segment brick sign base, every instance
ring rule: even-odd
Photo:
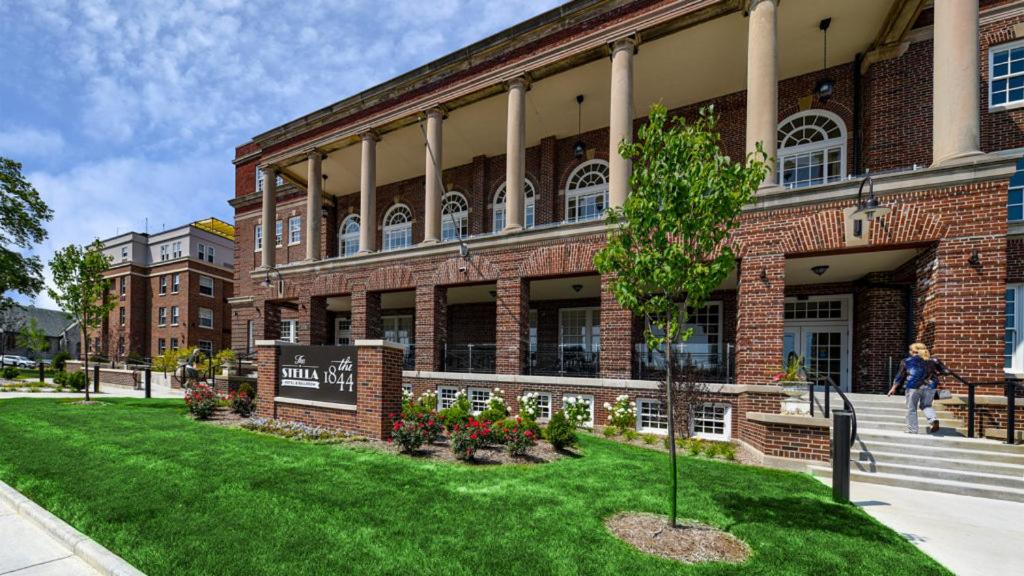
[[[288,343],[276,341],[257,341],[258,374],[256,416],[297,422],[385,440],[390,431],[390,415],[401,411],[403,349],[398,345],[380,340],[357,340],[357,406],[281,398],[278,394],[278,379],[281,346]]]

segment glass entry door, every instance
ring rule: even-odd
[[[850,360],[849,327],[845,323],[841,324],[806,325],[802,326],[787,326],[784,330],[782,365],[787,364],[791,354],[803,357],[806,368],[810,371],[827,375],[846,392],[850,391]]]

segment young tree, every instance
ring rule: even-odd
[[[28,295],[35,295],[43,288],[42,264],[37,256],[27,256],[23,253],[47,238],[43,224],[52,218],[52,211],[41,199],[34,187],[21,175],[21,163],[0,157],[0,308],[6,308],[12,305],[12,301],[7,295],[10,291]]]
[[[675,526],[677,509],[677,469],[675,443],[672,344],[689,339],[693,329],[685,329],[688,309],[703,308],[711,292],[719,286],[735,266],[735,256],[727,241],[741,212],[767,174],[766,156],[760,146],[744,163],[734,162],[722,152],[713,109],[702,109],[696,121],[689,123],[682,118],[669,119],[665,108],[658,104],[652,106],[648,122],[639,129],[636,143],[620,143],[619,154],[632,161],[631,192],[622,208],[608,210],[609,235],[606,246],[595,255],[596,269],[611,276],[610,289],[621,306],[646,319],[645,339],[650,349],[664,349],[667,370],[666,383],[671,476],[670,522]]]
[[[32,352],[34,356],[39,356],[49,348],[49,343],[45,332],[39,328],[35,318],[30,318],[28,322],[23,325],[17,337],[17,345]]]
[[[77,320],[82,331],[83,342],[87,342],[90,330],[98,328],[117,303],[106,296],[109,284],[103,275],[110,263],[108,257],[103,254],[103,244],[96,239],[91,245],[85,246],[70,245],[57,252],[49,264],[53,278],[54,288],[47,289],[50,297],[66,312]],[[89,347],[85,345],[84,368],[88,378],[89,364]],[[89,401],[89,391],[86,385],[86,401]]]

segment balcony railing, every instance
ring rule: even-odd
[[[478,343],[476,344],[454,345],[446,345],[444,349],[443,364],[443,371],[452,372],[494,374],[496,362],[496,346],[492,343]]]
[[[407,344],[403,354],[403,370],[409,370],[407,371],[415,370],[415,344]]]
[[[539,375],[577,377],[596,377],[599,373],[599,351],[587,351],[576,345],[561,345],[552,349],[532,351],[530,355],[527,370],[529,375]]]
[[[683,370],[693,370],[694,374],[703,382],[730,383],[735,381],[735,357],[733,345],[729,344],[725,346],[725,350],[720,352],[708,351],[706,346],[688,348],[686,344],[673,345],[673,367],[677,374],[681,374]],[[662,380],[666,374],[666,365],[665,356],[662,350],[648,348],[646,344],[635,344],[635,358],[637,377],[644,380]]]

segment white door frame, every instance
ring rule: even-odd
[[[811,301],[842,301],[842,317],[838,319],[784,319],[784,339],[787,332],[791,333],[795,331],[796,351],[807,359],[808,351],[804,349],[806,341],[805,328],[821,330],[826,329],[831,329],[843,332],[843,343],[841,353],[841,380],[837,383],[844,392],[850,392],[852,385],[852,334],[853,312],[853,294],[828,295],[810,296],[806,298],[787,297],[784,302]],[[782,362],[785,363],[785,345]]]

